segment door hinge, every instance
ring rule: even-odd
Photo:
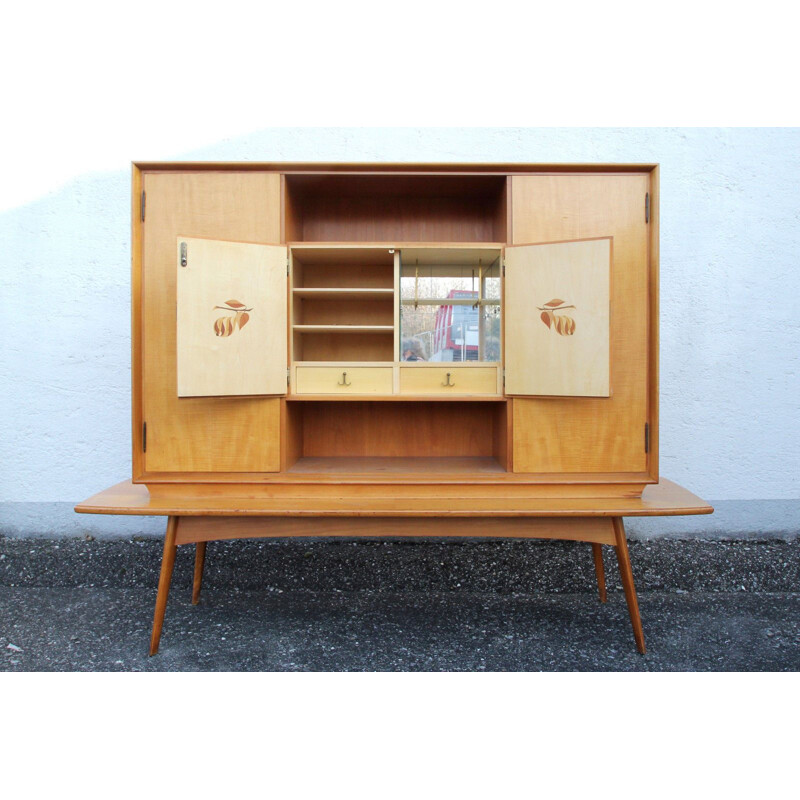
[[[146,422],[142,422],[142,451],[146,454],[147,440],[147,427]]]
[[[286,265],[286,273],[287,277],[289,276],[290,272],[290,260],[287,254]]]
[[[180,247],[180,263],[181,267],[187,267],[188,263],[188,246],[186,242],[181,242]]]
[[[146,199],[146,194],[143,189],[141,193],[140,204],[140,211],[141,221],[143,222],[145,221]]]
[[[290,384],[290,368],[287,368],[286,372],[287,382],[287,386],[291,385]]]
[[[650,197],[649,193],[646,193],[645,200],[645,215],[646,225],[650,220]]]
[[[650,434],[649,423],[645,423],[644,432],[644,444],[645,454],[649,453],[650,445]]]

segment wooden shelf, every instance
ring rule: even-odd
[[[316,299],[391,299],[394,295],[394,288],[383,289],[375,288],[294,288],[292,294],[296,297]]]
[[[458,395],[419,395],[401,394],[383,395],[371,394],[367,395],[317,394],[290,394],[286,396],[286,402],[299,401],[331,401],[354,402],[358,401],[381,402],[443,402],[447,403],[464,402],[484,402],[505,403],[512,399],[501,395],[472,395],[468,394]],[[351,366],[375,366],[372,362],[365,363],[351,362]],[[391,362],[383,362],[380,366],[391,366]],[[302,366],[304,362],[297,362],[297,366]],[[323,362],[324,367],[329,365]]]
[[[294,331],[300,333],[338,333],[361,334],[383,333],[392,334],[394,330],[394,325],[345,325],[341,324],[317,325],[296,324],[292,327]]]
[[[285,177],[285,231],[287,240],[303,243],[401,241],[419,242],[436,241],[480,242],[504,238],[507,227],[508,207],[505,175],[463,175],[319,174],[292,174]]]
[[[287,471],[291,473],[308,474],[366,474],[370,475],[383,474],[411,475],[418,474],[454,475],[466,475],[506,473],[497,459],[490,457],[302,457]]]
[[[291,496],[247,497],[238,486],[232,496],[206,492],[194,497],[178,484],[171,485],[164,494],[152,496],[145,485],[124,481],[96,494],[74,508],[77,513],[143,515],[309,516],[430,517],[440,519],[450,517],[575,517],[612,516],[629,517],[710,514],[713,508],[686,489],[662,478],[659,484],[647,486],[641,497],[545,497],[523,496],[508,497],[467,494],[459,484],[457,502],[443,502],[442,495],[409,497],[398,502],[397,493],[389,489],[384,496],[367,496],[362,486],[346,487],[337,484],[337,497],[306,496],[295,486],[291,487]],[[309,530],[308,535],[320,536],[318,518],[314,529]]]

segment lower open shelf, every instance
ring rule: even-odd
[[[288,471],[292,473],[309,474],[431,474],[464,475],[505,473],[505,470],[496,458],[490,457],[301,457]]]
[[[509,438],[510,426],[508,403],[460,401],[456,402],[402,401],[392,403],[357,400],[335,403],[322,400],[285,404],[285,444],[282,470],[289,473],[386,474],[484,474],[511,471]]]

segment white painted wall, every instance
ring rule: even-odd
[[[661,166],[661,472],[719,505],[716,517],[633,525],[643,535],[689,532],[795,534],[800,524],[800,129],[429,128],[273,128],[226,140],[196,151],[131,154],[164,159],[390,161],[659,162]],[[121,163],[117,171],[83,174],[21,206],[0,212],[0,268],[3,344],[0,354],[0,443],[0,531],[29,534],[89,530],[105,535],[136,530],[161,531],[160,523],[74,516],[69,505],[130,475],[129,166]]]

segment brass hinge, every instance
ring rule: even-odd
[[[146,454],[147,438],[147,429],[146,422],[142,422],[142,451]]]
[[[649,423],[645,423],[644,434],[644,444],[645,454],[649,453],[650,445],[650,434]]]
[[[140,206],[140,211],[141,221],[144,222],[145,220],[146,198],[146,194],[143,189],[141,193]]]
[[[645,211],[646,225],[650,220],[650,197],[649,193],[646,193],[645,202]]]

